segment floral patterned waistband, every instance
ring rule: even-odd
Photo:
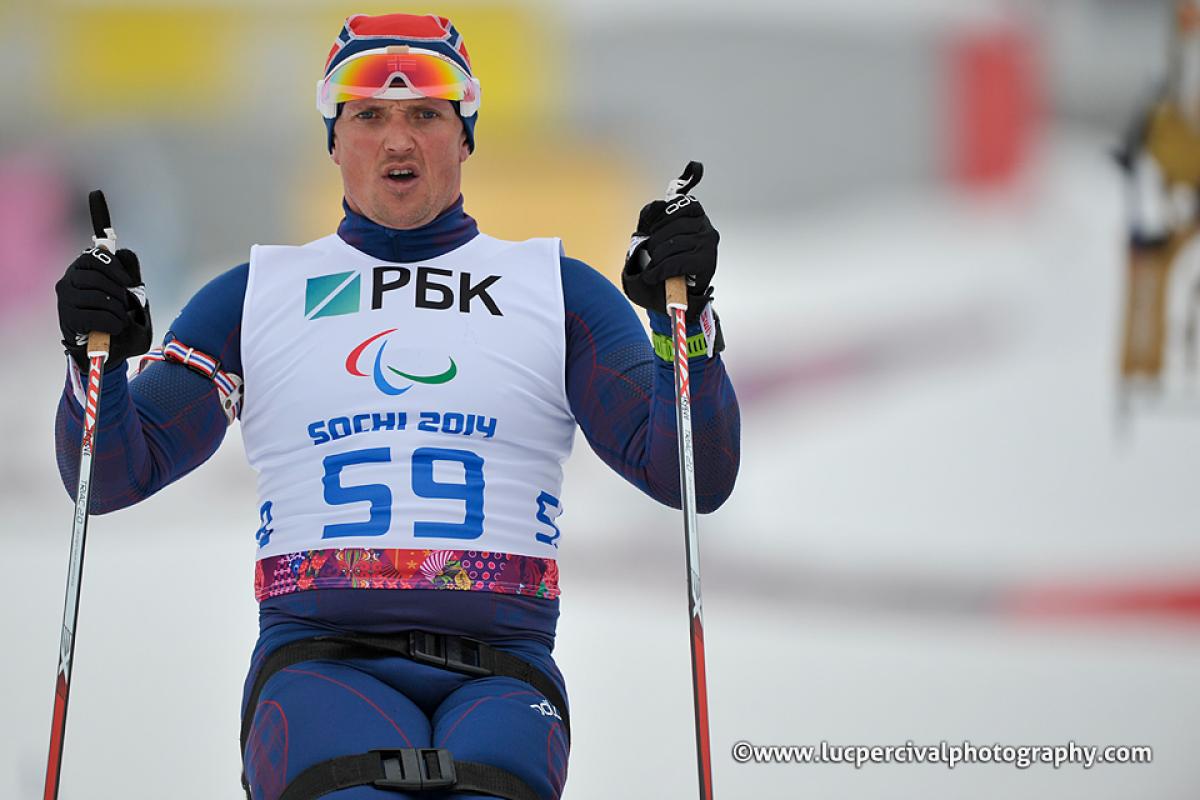
[[[397,589],[436,589],[495,592],[553,599],[559,596],[557,561],[529,556],[483,551],[407,549],[336,548],[307,551],[267,557],[257,561],[255,573],[255,596],[258,601],[303,590],[340,588]]]

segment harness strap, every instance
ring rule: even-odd
[[[248,697],[241,727],[240,742],[243,761],[242,784],[250,798],[249,784],[244,765],[246,747],[260,695],[267,681],[278,671],[306,661],[342,661],[367,658],[401,657],[474,677],[509,677],[527,683],[547,699],[558,713],[569,744],[570,738],[569,714],[563,696],[554,683],[540,670],[521,658],[469,637],[416,631],[409,631],[389,636],[355,635],[322,635],[285,644],[268,655],[258,672]],[[322,764],[330,764],[340,759],[333,759]]]
[[[401,791],[424,791],[452,789],[456,792],[478,793],[510,800],[541,800],[524,781],[511,773],[493,766],[471,762],[455,761],[448,750],[430,748],[395,750],[374,750],[361,755],[337,757],[317,764],[300,773],[285,789],[278,800],[313,800],[340,789],[363,785],[371,785],[381,789]]]

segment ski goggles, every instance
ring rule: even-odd
[[[391,99],[409,99],[424,97],[460,102],[460,116],[469,117],[477,113],[480,103],[480,83],[451,59],[432,51],[404,46],[390,46],[385,48],[370,50],[348,57],[317,83],[317,108],[326,119],[336,118],[338,104],[354,100],[374,98]],[[394,85],[398,79],[402,85]]]

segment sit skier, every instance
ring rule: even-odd
[[[102,400],[91,508],[99,514],[137,503],[197,467],[218,449],[227,426],[240,417],[248,459],[257,472],[260,499],[255,592],[260,604],[260,634],[247,676],[242,737],[245,785],[253,799],[429,797],[425,789],[447,789],[438,797],[559,798],[568,772],[569,722],[565,685],[552,656],[557,617],[562,469],[578,423],[596,454],[633,484],[662,503],[680,506],[670,330],[662,287],[670,276],[689,275],[689,354],[698,510],[716,510],[732,491],[739,460],[739,407],[719,354],[722,339],[704,336],[698,318],[710,310],[718,237],[698,201],[645,206],[622,281],[627,297],[648,310],[654,345],[615,286],[549,238],[509,243],[481,233],[459,194],[462,165],[473,151],[481,94],[462,37],[445,17],[393,14],[347,18],[327,58],[318,93],[331,156],[343,178],[345,216],[335,233],[302,246],[255,246],[246,262],[213,279],[192,298],[134,379],[125,378],[125,361],[150,349],[151,322],[138,258],[127,249],[105,262],[90,250],[75,260],[57,286],[61,327],[70,359],[56,429],[60,471],[69,491],[76,485],[88,331],[112,334]]]

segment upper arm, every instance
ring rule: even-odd
[[[583,407],[596,399],[593,394],[599,383],[616,376],[631,393],[644,399],[648,396],[653,380],[653,352],[645,330],[634,309],[621,292],[609,279],[582,261],[562,256],[561,264],[567,346],[567,376],[568,396],[574,413],[585,433],[589,435],[588,422],[591,417]]]
[[[563,256],[561,260],[567,346],[566,383],[571,410],[590,445],[606,461],[616,468],[630,457],[632,446],[646,426],[655,377],[655,357],[644,328],[632,306],[610,280],[583,262]]]
[[[249,263],[243,263],[214,278],[195,294],[173,322],[163,342],[173,339],[212,356],[220,362],[222,370],[242,376],[241,345],[242,314],[249,271]]]
[[[624,347],[633,348],[641,358],[652,354],[645,330],[633,307],[618,288],[605,276],[582,261],[564,256],[560,258],[566,320],[568,366],[589,351],[607,352]]]

